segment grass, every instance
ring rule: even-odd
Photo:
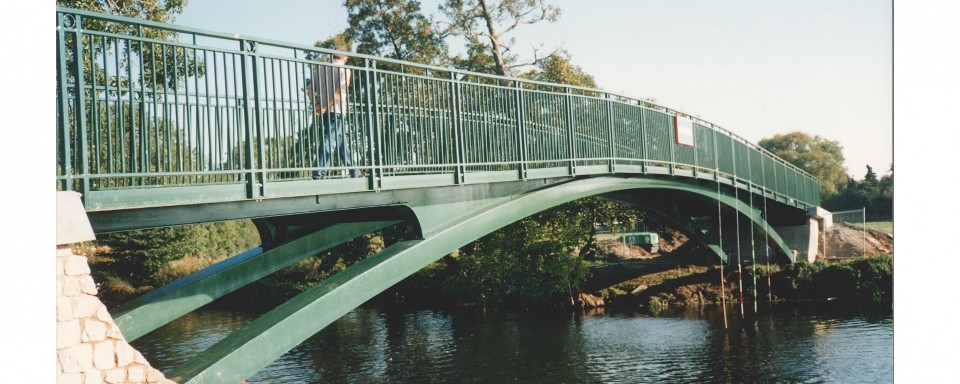
[[[873,222],[866,222],[866,227],[878,230],[885,232],[892,233],[893,231],[893,221],[875,221]]]

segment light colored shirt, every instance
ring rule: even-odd
[[[331,66],[315,66],[312,71],[312,78],[307,88],[307,93],[313,97],[317,107],[316,111],[320,113],[326,113],[330,112],[340,114],[344,114],[347,110],[347,94],[348,88],[351,78],[351,71],[346,68]],[[339,62],[333,62],[336,64],[344,64]]]

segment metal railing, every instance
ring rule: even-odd
[[[82,192],[88,210],[109,209],[371,190],[612,173],[672,175],[712,180],[743,188],[800,207],[819,205],[818,183],[814,177],[731,132],[710,123],[649,102],[594,89],[481,74],[352,53],[345,66],[331,63],[336,51],[200,30],[67,8],[57,8],[57,189]],[[331,140],[304,89],[312,74],[326,70],[350,72],[342,140]],[[675,135],[677,114],[693,121],[694,146],[679,145]],[[318,148],[327,147],[333,155],[329,166],[318,162]],[[322,181],[311,178],[319,170],[328,173]],[[349,178],[350,170],[360,171],[361,177]],[[331,148],[340,143],[347,151]]]

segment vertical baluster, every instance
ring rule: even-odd
[[[365,69],[367,115],[368,127],[368,148],[369,158],[368,165],[372,167],[368,174],[368,187],[373,190],[378,191],[381,189],[382,185],[381,181],[383,176],[383,161],[382,157],[384,148],[382,144],[382,129],[379,118],[379,113],[378,80],[377,65],[376,61],[368,59],[364,59]]]
[[[565,103],[566,113],[566,118],[565,127],[567,131],[568,153],[568,176],[576,176],[576,158],[577,154],[574,137],[573,111],[571,87],[565,87],[566,93]]]
[[[75,15],[74,45],[73,49],[75,82],[74,86],[75,92],[75,105],[74,110],[75,122],[75,130],[80,139],[79,148],[79,158],[81,161],[81,167],[79,174],[81,179],[80,192],[82,196],[87,196],[89,189],[89,153],[87,129],[87,123],[84,92],[85,84],[82,50],[83,38],[82,27],[83,18],[79,15]],[[87,204],[88,200],[84,198],[84,203]]]
[[[609,135],[608,142],[609,157],[608,162],[608,170],[611,174],[616,172],[616,160],[617,156],[616,141],[617,137],[614,130],[614,119],[612,94],[606,93],[605,101],[606,107],[606,123],[607,121]]]
[[[93,137],[87,139],[91,141],[93,147],[89,154],[92,159],[92,164],[88,169],[88,173],[93,174],[98,174],[101,172],[100,165],[101,156],[102,156],[101,150],[100,123],[97,99],[97,72],[95,47],[96,45],[96,35],[90,35],[87,50],[90,56],[91,83],[90,102],[90,133]],[[101,180],[98,177],[97,181]]]
[[[522,83],[518,81],[514,81],[515,95],[515,108],[517,140],[517,150],[519,178],[523,180],[527,179],[528,168],[526,146],[526,131],[523,106],[523,92]]]
[[[71,142],[72,138],[70,132],[70,117],[68,101],[69,97],[68,91],[66,87],[68,83],[68,71],[66,57],[66,33],[67,23],[71,20],[76,23],[74,16],[65,14],[59,14],[58,20],[57,47],[57,63],[58,61],[57,74],[59,79],[58,86],[58,108],[59,116],[58,127],[60,131],[60,140],[58,144],[61,152],[61,156],[58,160],[64,180],[62,186],[62,190],[67,191],[73,190],[73,169],[71,160],[72,148]],[[86,200],[86,196],[82,197]]]
[[[104,76],[104,92],[106,105],[105,112],[105,118],[107,122],[107,168],[106,173],[115,173],[117,169],[116,164],[117,159],[122,157],[116,155],[115,141],[123,141],[114,135],[119,133],[118,119],[114,118],[111,125],[111,118],[113,115],[110,108],[110,78],[107,59],[109,50],[107,46],[114,47],[114,55],[117,54],[116,47],[116,43],[112,43],[108,44],[105,36],[103,42],[104,52],[103,56]],[[114,110],[120,110],[119,95],[117,91],[117,98],[114,104]],[[119,66],[114,68],[115,76],[119,83]],[[108,187],[115,183],[116,178],[111,178],[109,185],[103,185]],[[110,40],[115,42],[115,39]]]
[[[254,163],[254,139],[258,140],[257,146],[258,164],[263,164],[263,138],[260,134],[260,121],[258,80],[257,57],[253,51],[256,47],[243,40],[239,40],[240,49],[243,54],[241,64],[243,83],[243,93],[246,106],[244,119],[245,137],[247,144],[247,150],[244,167],[246,173],[247,197],[251,199],[259,199],[261,195],[259,185],[257,181],[256,165]],[[252,88],[248,85],[251,81]]]
[[[463,167],[464,159],[463,160],[464,140],[462,126],[462,115],[461,108],[462,98],[461,94],[460,83],[455,72],[451,72],[450,77],[452,104],[452,117],[454,130],[455,150],[454,157],[455,155],[456,171],[455,180],[457,184],[464,184],[464,171]]]
[[[170,122],[170,110],[168,91],[170,85],[167,80],[168,73],[167,72],[168,67],[167,58],[167,48],[161,44],[161,64],[162,62],[161,72],[163,75],[161,82],[163,88],[162,105],[162,117],[162,124],[164,128],[165,143],[163,152],[166,152],[166,162],[162,167],[158,163],[158,171],[163,172],[168,172],[172,171],[172,131],[173,127]],[[169,183],[170,176],[165,176],[160,179],[164,181],[161,184]]]

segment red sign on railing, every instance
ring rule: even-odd
[[[675,131],[676,143],[679,144],[689,146],[694,146],[693,122],[690,119],[676,115],[675,118]]]

